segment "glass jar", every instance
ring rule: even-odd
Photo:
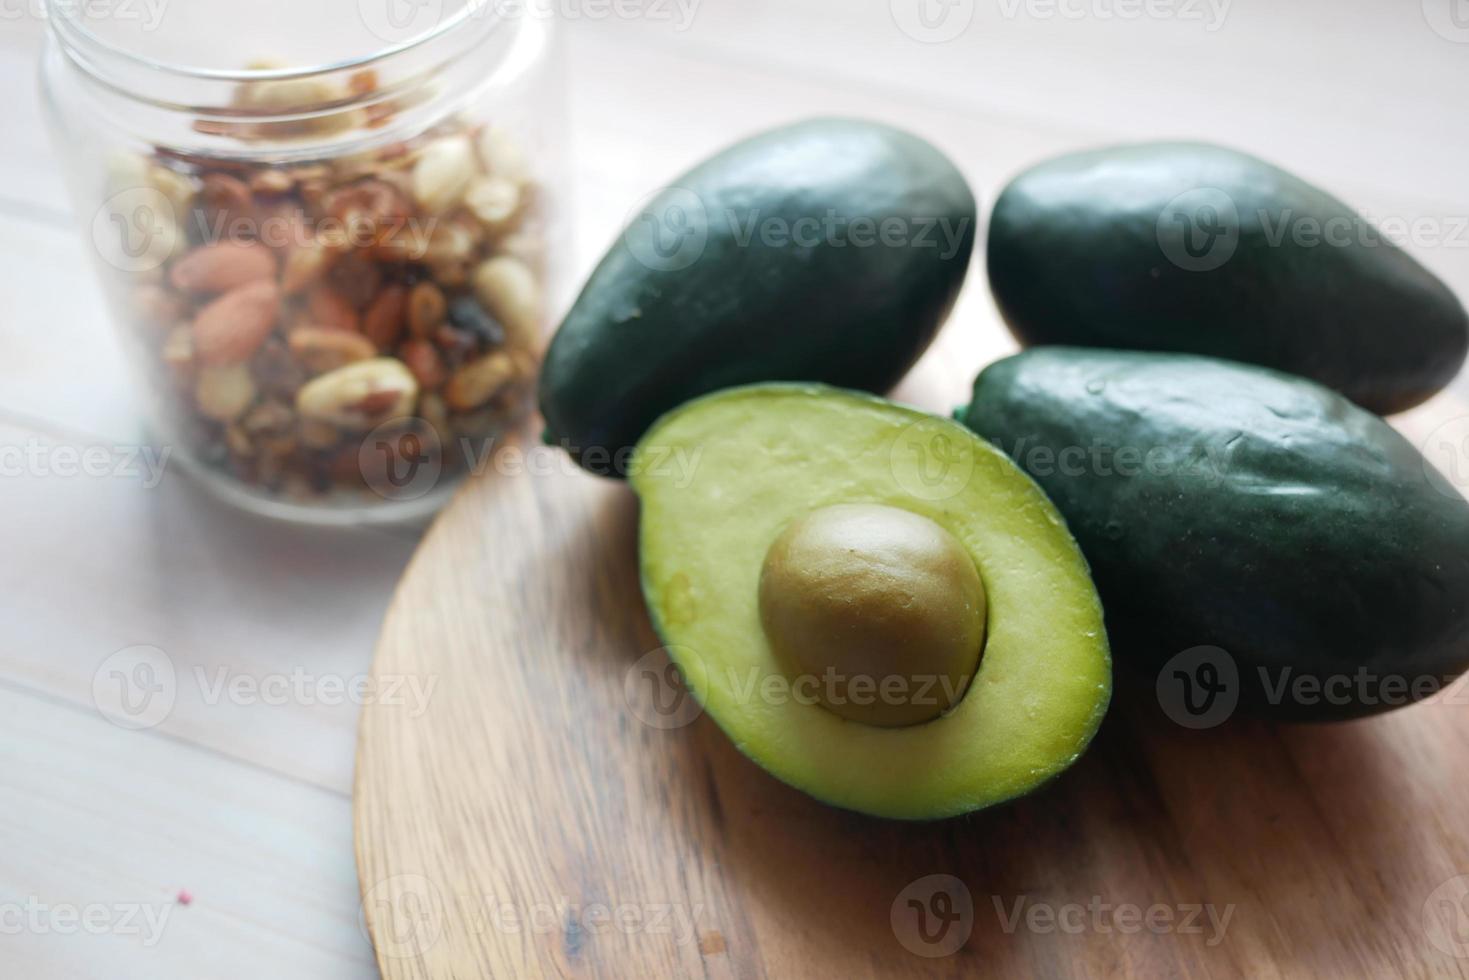
[[[154,437],[209,486],[237,504],[268,515],[328,523],[398,520],[433,510],[456,479],[484,460],[496,437],[528,412],[544,335],[547,287],[557,270],[556,197],[564,186],[562,77],[550,17],[544,8],[473,0],[192,0],[188,3],[88,4],[49,0],[50,37],[42,62],[43,89],[58,154],[116,320],[149,398]]]

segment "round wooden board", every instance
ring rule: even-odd
[[[679,726],[653,709],[650,678],[663,663],[638,590],[635,499],[624,485],[576,474],[550,451],[509,443],[485,473],[469,482],[428,534],[389,610],[373,670],[379,686],[361,721],[355,800],[356,850],[366,918],[385,978],[575,977],[1469,976],[1469,932],[1468,875],[1469,713],[1464,696],[1346,725],[1280,726],[1238,719],[1211,731],[1191,731],[1168,722],[1144,685],[1122,683],[1110,715],[1088,756],[1042,793],[995,811],[937,824],[890,823],[828,808],[779,783],[738,753],[707,716]],[[974,354],[954,364],[939,350],[900,395],[937,409],[958,403]],[[407,677],[435,686],[425,712],[392,693]]]

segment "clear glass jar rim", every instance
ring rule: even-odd
[[[42,0],[47,21],[69,59],[97,77],[105,77],[95,69],[94,57],[98,55],[119,60],[132,67],[181,79],[233,83],[305,79],[372,68],[401,55],[422,50],[445,38],[467,24],[482,18],[491,26],[501,19],[493,0],[468,0],[463,8],[423,34],[401,42],[387,44],[363,55],[322,64],[299,67],[271,68],[214,69],[167,63],[141,54],[100,36],[76,18],[75,13],[82,5],[61,0]]]

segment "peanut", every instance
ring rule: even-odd
[[[528,265],[516,258],[500,254],[478,265],[473,277],[473,287],[477,298],[505,327],[508,346],[526,350],[537,350],[540,344],[542,312],[539,287]]]
[[[295,357],[313,373],[318,374],[333,370],[345,364],[374,357],[377,353],[375,346],[365,337],[356,333],[328,327],[307,327],[294,330],[288,337],[289,348]]]
[[[451,377],[444,391],[445,402],[455,411],[469,411],[482,406],[516,379],[518,371],[517,366],[510,356],[502,351],[495,351],[463,366]]]
[[[438,140],[426,146],[415,164],[412,176],[412,191],[415,199],[423,209],[431,214],[440,214],[456,206],[462,199],[476,172],[474,149],[467,138],[453,137]]]
[[[508,179],[518,185],[527,184],[530,174],[530,168],[525,155],[519,144],[502,128],[491,126],[483,130],[477,143],[481,159],[490,174]]]
[[[225,365],[207,366],[200,371],[195,388],[195,400],[202,415],[220,422],[228,423],[236,419],[249,407],[255,396],[256,390],[248,368],[244,364],[237,363]]]
[[[471,184],[465,195],[465,205],[485,227],[489,231],[496,234],[508,230],[512,227],[520,205],[520,185],[506,177],[490,176],[478,179]]]
[[[158,165],[148,168],[147,179],[148,185],[161,194],[169,203],[177,217],[181,219],[188,213],[197,190],[194,180],[170,168]]]

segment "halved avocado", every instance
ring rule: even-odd
[[[1111,691],[1110,657],[1099,601],[1083,558],[1058,512],[1035,483],[999,451],[956,423],[860,393],[814,385],[770,384],[729,389],[692,401],[662,417],[641,440],[628,470],[641,504],[640,553],[643,590],[655,625],[694,695],[740,750],[778,778],[830,804],[884,817],[933,820],[976,810],[1028,793],[1065,769],[1082,754],[1105,714]]]

